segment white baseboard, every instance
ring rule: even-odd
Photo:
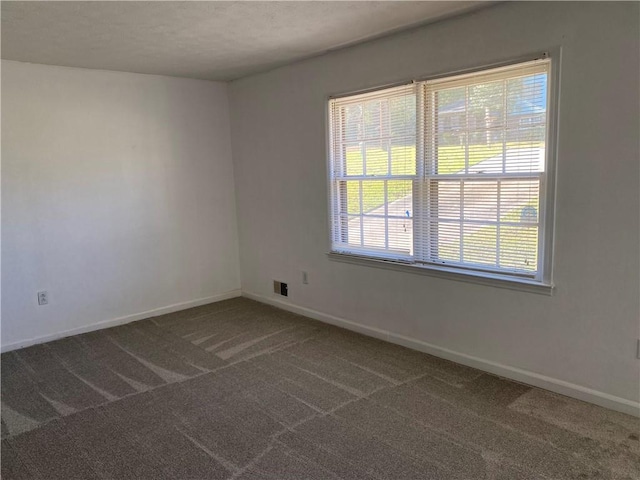
[[[520,382],[601,406],[607,408],[635,416],[640,416],[640,403],[575,384],[529,371],[458,352],[422,341],[377,328],[367,326],[308,308],[295,305],[286,301],[243,291],[242,296],[330,324],[426,353]]]
[[[167,306],[138,313],[99,322],[56,333],[23,340],[1,346],[0,351],[5,352],[70,336],[103,329],[169,313],[241,296],[241,291],[238,289],[212,296],[174,304]]]

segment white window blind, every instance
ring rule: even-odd
[[[410,85],[331,101],[331,171],[333,203],[333,250],[357,253],[394,258],[411,258],[413,249],[413,218],[412,185],[416,178],[416,85]]]
[[[542,239],[545,204],[549,60],[545,59],[475,73],[422,82],[330,101],[330,162],[333,251],[414,263],[418,265],[445,267],[471,273],[479,271],[542,281],[544,247]]]

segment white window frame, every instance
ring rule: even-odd
[[[560,49],[554,51],[482,67],[435,76],[411,83],[429,82],[439,79],[446,81],[455,77],[472,73],[479,74],[500,67],[516,66],[522,63],[544,59],[549,61],[549,71],[547,81],[547,113],[545,165],[544,172],[541,176],[539,196],[540,200],[538,244],[538,276],[534,278],[485,269],[475,269],[471,266],[463,264],[458,268],[430,263],[420,263],[411,258],[389,255],[374,257],[364,252],[360,254],[355,247],[345,251],[333,249],[334,192],[333,183],[335,179],[332,169],[332,149],[331,100],[391,88],[387,86],[353,93],[332,96],[328,98],[327,139],[328,143],[329,227],[330,246],[328,256],[332,260],[355,264],[439,277],[443,278],[550,295],[554,292],[552,273],[553,257],[553,238],[555,215],[555,186],[558,118],[559,108],[559,69]],[[417,179],[414,185],[414,212],[418,211],[415,204],[424,193],[422,191],[426,182],[424,155],[424,137],[429,119],[418,116],[417,125],[416,157]],[[421,216],[414,213],[414,249],[422,242],[415,237],[422,231]],[[417,92],[418,112],[426,112],[424,105],[420,105],[426,97]],[[403,85],[411,82],[399,82],[395,85]],[[418,252],[419,257],[423,257],[422,253]]]

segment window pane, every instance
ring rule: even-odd
[[[416,132],[416,94],[406,95],[389,99],[388,103],[389,125],[390,130],[389,135],[394,138],[405,137],[410,137],[415,138]]]
[[[364,175],[364,169],[363,155],[361,143],[346,143],[343,148],[344,156],[346,165],[345,172],[346,175]]]
[[[495,181],[463,181],[463,204],[462,208],[463,212],[464,220],[497,221],[498,209],[498,183]]]
[[[445,133],[435,136],[433,144],[433,159],[427,167],[428,172],[435,174],[449,174],[466,173],[465,167],[468,149],[467,151],[465,132],[453,134],[449,136]]]
[[[341,140],[345,142],[355,142],[363,139],[364,135],[363,114],[363,107],[360,103],[353,105],[348,105],[341,108],[337,120],[338,131],[333,133],[340,134],[341,132]]]
[[[506,153],[505,170],[506,173],[515,173],[540,172],[544,171],[545,155],[545,146],[544,142],[538,142],[527,136],[534,133],[531,129],[525,129],[518,132],[518,137],[515,142],[509,144],[510,146]]]
[[[391,175],[416,175],[416,152],[415,137],[398,137],[400,138],[391,140]]]
[[[366,167],[365,172],[366,175],[388,175],[390,156],[390,145],[388,140],[381,141],[378,140],[372,141],[365,142],[365,163]]]
[[[341,240],[342,244],[348,244],[354,246],[362,246],[362,226],[361,217],[344,217],[343,232],[346,232]]]
[[[375,247],[381,249],[385,249],[386,237],[385,219],[377,217],[365,216],[363,218],[363,229],[364,247]]]
[[[430,241],[427,246],[432,261],[443,263],[458,263],[460,260],[460,255],[461,251],[460,246],[460,223],[449,223],[429,222]]]
[[[484,140],[468,146],[469,155],[469,167],[467,173],[472,173],[476,174],[481,173],[489,174],[502,173],[504,168],[503,163],[505,147],[503,140],[504,138],[504,131],[486,130],[479,132]]]
[[[500,227],[500,266],[505,269],[510,269],[516,271],[535,271],[537,268],[538,258],[538,227],[534,225],[526,227],[504,226]]]
[[[412,181],[408,180],[389,180],[387,183],[387,187],[388,207],[387,205],[388,214],[403,217],[413,217]]]
[[[454,133],[466,128],[466,114],[467,110],[466,99],[466,90],[464,86],[459,88],[443,89],[435,92],[434,99],[434,108],[436,115],[437,131],[442,134],[443,143],[446,145],[449,139],[455,139]]]
[[[413,254],[413,219],[408,217],[403,219],[390,218],[388,221],[388,226],[389,238],[388,236],[389,249],[396,251],[406,252],[408,254]]]
[[[364,103],[364,138],[366,139],[379,138],[388,132],[388,102],[381,100],[376,100]]]
[[[506,223],[538,223],[539,195],[539,179],[530,180],[504,179],[500,181],[500,221]]]
[[[460,219],[461,197],[461,182],[457,180],[446,181],[448,180],[440,181],[432,180],[429,184],[430,191],[429,196],[431,203],[430,205],[431,217],[442,219]]]
[[[360,182],[362,185],[362,192],[363,196],[362,200],[363,204],[363,213],[384,214],[384,206],[386,202],[385,193],[384,181],[366,181]]]
[[[479,226],[475,224],[463,224],[463,262],[467,263],[484,265],[489,266],[496,266],[497,240],[497,227],[493,225]]]
[[[360,214],[362,210],[361,193],[361,182],[357,181],[349,181],[345,182],[339,182],[340,192],[342,199],[340,206],[340,212],[350,214]]]
[[[505,99],[505,82],[501,80],[499,81],[479,83],[473,84],[467,87],[468,122],[467,128],[471,131],[476,132],[499,128],[503,127],[504,123]],[[483,141],[482,136],[478,136],[479,141]]]

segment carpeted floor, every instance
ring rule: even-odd
[[[235,299],[2,354],[2,478],[79,479],[388,479],[640,479],[639,419],[516,383],[420,353],[326,325],[245,299]]]

